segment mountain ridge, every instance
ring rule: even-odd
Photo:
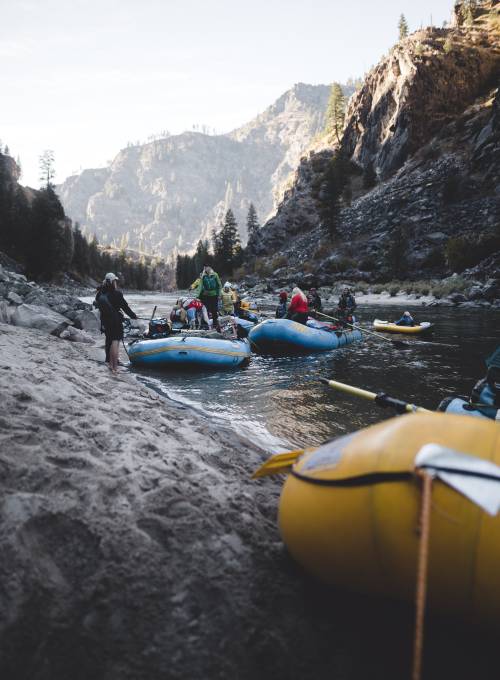
[[[240,225],[242,240],[246,240],[244,221],[250,203],[254,204],[261,220],[267,219],[280,201],[289,178],[311,141],[323,128],[330,86],[298,83],[250,122],[224,135],[208,135],[198,132],[186,132],[142,145],[122,149],[107,168],[85,170],[62,183],[57,189],[67,214],[80,224],[87,234],[95,233],[100,241],[119,247],[131,247],[163,255],[174,255],[178,252],[191,252],[200,238],[208,238],[213,227],[220,224],[227,209],[231,207]]]

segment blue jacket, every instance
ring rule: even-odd
[[[407,316],[403,315],[398,321],[394,322],[396,325],[407,326],[414,326],[416,325],[415,321],[412,316]]]

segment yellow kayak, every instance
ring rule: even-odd
[[[464,472],[458,475],[466,490],[458,491],[438,477],[433,480],[429,548],[428,605],[444,611],[498,624],[500,611],[500,515],[491,515],[466,496],[468,484],[477,485],[485,482],[491,486],[481,492],[483,498],[500,488],[500,427],[493,421],[444,414],[430,413],[401,416],[338,439],[314,450],[309,450],[296,462],[287,478],[280,502],[279,521],[282,537],[293,557],[319,579],[343,588],[409,600],[414,599],[419,538],[418,531],[422,492],[422,479],[415,474],[416,456],[428,448],[458,454],[458,460],[474,466],[490,466],[494,471],[478,473]],[[498,479],[487,477],[498,469]]]
[[[375,319],[373,323],[374,330],[384,332],[410,334],[421,334],[432,330],[434,324],[426,321],[414,326],[402,326],[391,322]]]

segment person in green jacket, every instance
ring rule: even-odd
[[[205,265],[203,271],[197,293],[199,298],[205,306],[213,321],[213,327],[220,332],[220,327],[218,321],[218,302],[222,286],[219,276],[209,265]]]

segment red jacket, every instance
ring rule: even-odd
[[[306,299],[303,299],[301,295],[297,294],[291,298],[291,301],[288,309],[288,313],[308,313],[308,303]]]

